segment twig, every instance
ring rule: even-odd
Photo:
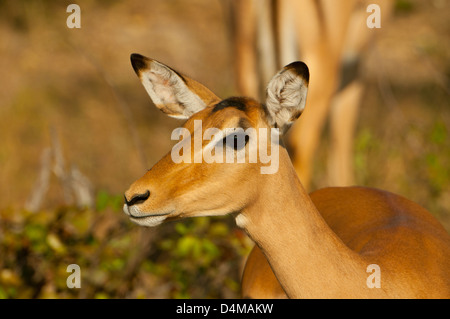
[[[31,195],[28,199],[25,204],[25,209],[31,212],[37,212],[41,207],[43,201],[48,190],[51,170],[50,168],[51,164],[51,154],[52,156],[51,148],[48,147],[43,150],[41,155],[41,159],[40,170],[39,176],[34,185],[32,191]]]

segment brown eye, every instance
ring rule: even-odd
[[[249,136],[246,134],[230,134],[223,139],[223,145],[231,148],[231,147],[235,150],[240,150],[245,147],[249,140]]]

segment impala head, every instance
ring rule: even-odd
[[[223,215],[238,212],[256,198],[259,186],[268,182],[270,178],[277,175],[278,165],[291,165],[286,151],[278,139],[278,134],[283,134],[300,115],[305,105],[309,75],[308,67],[303,62],[295,62],[285,67],[273,77],[268,86],[266,104],[261,104],[249,98],[234,97],[222,100],[201,84],[175,71],[164,64],[137,54],[131,54],[131,61],[134,69],[154,103],[162,111],[171,117],[187,120],[183,127],[175,131],[171,137],[181,141],[142,177],[133,183],[125,193],[124,211],[133,222],[145,226],[154,226],[166,221],[185,217]],[[276,154],[276,169],[269,172],[263,172],[268,165],[267,154]]]

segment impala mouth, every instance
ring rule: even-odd
[[[156,217],[169,215],[170,213],[153,214],[150,214],[137,216],[130,213],[130,215],[129,213],[130,218],[136,219],[140,219],[152,217]]]
[[[142,214],[138,207],[134,206],[129,206],[126,204],[124,204],[123,209],[124,213],[129,217],[131,221],[139,225],[151,227],[156,226],[162,223],[173,211],[162,213]]]

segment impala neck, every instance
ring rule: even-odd
[[[278,280],[288,296],[292,298],[353,297],[341,295],[343,291],[349,291],[360,297],[367,293],[366,279],[368,275],[365,270],[367,266],[357,254],[346,247],[325,222],[300,183],[290,162],[285,165],[281,165],[277,174],[268,175],[268,180],[264,181],[263,186],[258,198],[253,203],[242,210],[236,218],[237,225],[242,227],[261,249],[268,260]]]

